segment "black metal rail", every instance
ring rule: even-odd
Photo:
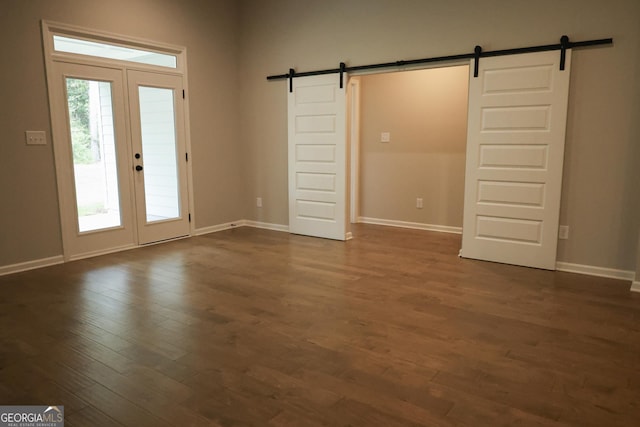
[[[481,46],[476,46],[473,53],[461,54],[428,58],[416,59],[355,66],[347,66],[341,61],[339,68],[300,72],[296,72],[292,67],[287,74],[272,75],[267,76],[267,80],[289,79],[290,91],[292,91],[292,78],[330,74],[340,74],[340,87],[343,87],[343,73],[367,70],[407,66],[440,62],[448,62],[467,59],[474,59],[474,76],[478,76],[478,66],[480,58],[500,56],[547,51],[561,50],[560,70],[564,69],[566,50],[570,49],[613,44],[613,39],[609,38],[575,42],[571,42],[568,36],[565,35],[560,38],[560,43],[556,44],[543,45],[492,51],[482,51]]]

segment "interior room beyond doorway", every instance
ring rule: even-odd
[[[462,230],[466,141],[467,133],[468,85],[469,65],[454,66],[358,76],[360,81],[359,160],[359,187],[358,222],[364,222],[457,232]]]

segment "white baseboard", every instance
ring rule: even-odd
[[[239,220],[237,221],[229,222],[212,226],[205,227],[201,228],[194,229],[194,236],[198,236],[211,233],[222,231],[242,226],[244,226],[246,221],[244,220]]]
[[[134,249],[142,246],[134,245],[124,245],[126,246],[121,246],[107,249],[103,250],[93,251],[71,256],[68,259],[68,261],[73,261],[90,258],[98,256]]]
[[[282,232],[289,232],[289,226],[285,225],[269,223],[259,222],[248,220],[244,220],[243,225],[245,226],[263,229]],[[352,240],[353,236],[352,232],[347,232],[345,236],[345,240]]]
[[[251,227],[270,230],[275,231],[285,232],[289,232],[289,226],[287,225],[275,224],[248,220],[244,220],[244,224],[243,225]]]
[[[560,271],[583,274],[587,275],[631,281],[634,280],[635,272],[631,271],[606,268],[562,262],[556,262],[556,269]]]
[[[640,281],[634,281],[633,283],[632,281],[632,285],[630,289],[630,290],[634,292],[640,292]]]
[[[358,222],[368,224],[389,226],[403,228],[415,229],[429,231],[443,232],[457,234],[462,234],[462,227],[447,226],[422,223],[409,222],[392,220],[364,217],[358,217]]]
[[[242,219],[235,221],[196,229],[194,235],[197,236],[226,230],[234,228],[246,226],[256,228],[285,232],[289,231],[288,225],[275,224]]]
[[[35,269],[54,265],[61,264],[65,261],[62,255],[57,256],[51,257],[35,260],[4,266],[0,266],[0,276],[21,272]]]

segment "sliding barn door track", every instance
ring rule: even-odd
[[[344,77],[344,73],[376,69],[404,67],[409,66],[441,62],[448,62],[469,59],[474,59],[474,77],[478,77],[478,69],[480,58],[520,54],[538,52],[559,50],[561,55],[560,66],[560,70],[564,70],[566,50],[580,48],[607,45],[613,45],[613,39],[609,38],[574,42],[570,41],[568,36],[563,35],[560,40],[561,43],[491,51],[483,51],[481,46],[476,46],[472,53],[461,54],[428,58],[416,59],[355,66],[348,66],[343,62],[340,63],[338,68],[301,72],[297,72],[292,67],[287,74],[272,75],[267,76],[267,80],[274,80],[289,79],[289,91],[292,92],[292,82],[293,78],[328,74],[340,74],[340,87],[343,88]]]

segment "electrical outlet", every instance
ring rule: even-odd
[[[423,199],[421,198],[417,198],[416,201],[416,208],[421,209],[423,208]]]
[[[26,144],[29,145],[46,145],[46,135],[44,131],[25,131],[25,136]]]
[[[390,132],[382,132],[381,135],[380,142],[386,143],[390,142]]]
[[[262,207],[262,199],[261,197],[257,197],[256,200],[256,206],[260,208]]]
[[[567,240],[569,237],[569,226],[565,225],[560,225],[559,227],[558,238],[562,240]]]

